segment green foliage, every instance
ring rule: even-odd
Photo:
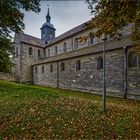
[[[18,84],[4,81],[0,80],[0,138],[3,139],[96,139],[108,139],[106,140],[115,139],[139,139],[140,135],[140,102],[138,101],[125,100],[117,98],[107,98],[107,111],[105,114],[101,112],[102,100],[101,96],[97,96],[92,94],[77,92],[79,91],[74,91],[59,89],[42,87],[22,84]]]
[[[0,71],[5,72],[11,72],[12,62],[11,64],[10,54],[14,54],[13,53],[14,48],[13,50],[13,44],[12,46],[11,40],[4,37],[2,39],[0,36]]]
[[[40,12],[40,7],[39,9],[40,4],[40,0],[4,0],[0,0],[0,71],[4,71],[8,72],[11,68],[12,64],[9,57],[9,53],[10,54],[14,51],[11,51],[13,48],[10,37],[11,39],[10,33],[13,32],[22,32],[23,28],[24,30],[24,25],[23,21],[24,15],[21,11],[21,9],[28,11],[33,11],[37,13]]]
[[[139,40],[140,38],[140,17],[140,1],[138,0],[100,0],[87,0],[90,9],[94,16],[95,16],[90,24],[90,27],[96,27],[97,29],[96,35],[99,36],[103,34],[107,34],[112,33],[117,34],[119,28],[120,30],[122,27],[131,23],[134,25],[132,31],[133,29],[132,36],[133,40]]]

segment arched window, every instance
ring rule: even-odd
[[[40,48],[38,51],[38,57],[42,56],[41,55]]]
[[[58,49],[56,45],[55,48],[55,54],[58,54]]]
[[[63,63],[61,63],[61,71],[64,71],[65,69],[65,64]]]
[[[37,73],[37,67],[35,67],[35,73]]]
[[[97,59],[97,69],[102,69],[103,67],[103,57],[101,56],[100,55]]]
[[[93,41],[94,38],[93,33],[90,33],[89,36],[89,43],[91,44],[95,43]]]
[[[50,67],[50,71],[52,74],[53,70],[53,65],[51,63]]]
[[[42,66],[42,73],[44,73],[44,66]]]
[[[128,67],[137,67],[137,56],[136,52],[130,52],[128,55]]]
[[[76,71],[81,69],[81,64],[80,60],[77,60],[76,63]]]
[[[67,52],[67,46],[66,42],[64,42],[63,47],[63,52]]]
[[[29,55],[32,55],[32,47],[29,47]]]
[[[77,49],[78,47],[78,38],[75,38],[74,43],[74,48]]]

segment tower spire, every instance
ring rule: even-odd
[[[51,17],[49,11],[49,4],[48,6],[47,4],[48,10],[46,17],[46,22],[49,23],[50,23]]]

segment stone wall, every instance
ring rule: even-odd
[[[76,58],[63,61],[65,64],[65,71],[61,72],[60,73],[60,84],[59,82],[60,87],[65,88],[80,89],[92,91],[102,91],[103,83],[103,70],[102,68],[100,69],[97,68],[97,57],[102,56],[101,52],[96,54],[86,56],[78,57]],[[107,52],[106,56],[107,70],[107,78],[106,76],[107,82],[107,90],[111,92],[118,92],[121,96],[123,89],[123,61],[123,55],[122,50],[117,50],[119,51],[115,51]],[[76,70],[76,61],[79,60],[80,60],[81,64],[81,68],[80,70]]]
[[[101,94],[103,89],[103,69],[98,69],[97,66],[97,58],[103,55],[101,51],[91,54],[84,55],[57,61],[53,62],[48,62],[43,64],[39,64],[32,67],[38,67],[38,73],[34,73],[34,84],[46,86],[51,86],[56,87],[63,88],[71,89],[76,90],[92,92],[94,93]],[[115,96],[124,97],[125,75],[124,71],[125,59],[125,55],[123,47],[118,49],[110,50],[106,52],[106,79],[107,91],[107,95]],[[131,98],[136,99],[140,99],[140,66],[136,67],[128,67],[128,97]],[[81,64],[81,68],[80,70],[76,70],[76,64],[77,60],[80,60]],[[54,68],[54,70],[50,75],[49,70],[49,66],[52,64]],[[61,64],[64,63],[65,65],[65,69],[63,72],[61,69]],[[43,66],[46,68],[44,73],[42,75],[41,68]],[[131,50],[131,46],[128,50],[128,51]]]
[[[20,60],[21,58],[20,62],[21,60],[20,65],[21,65],[20,68],[20,82],[31,82],[33,81],[32,72],[32,64],[33,64],[38,61],[39,61],[42,56],[43,58],[44,53],[43,55],[43,50],[42,48],[36,47],[32,45],[22,43],[21,46],[21,53],[20,58],[21,56]],[[33,48],[32,49],[32,55],[29,54],[29,47]],[[38,57],[38,50],[42,51],[41,52],[40,57]]]
[[[36,86],[37,85],[50,86],[55,87],[59,86],[57,84],[57,62],[53,62],[55,63],[51,63],[44,65],[41,65],[33,67],[33,74],[34,72],[33,81]],[[44,67],[44,73],[42,70],[42,66]],[[53,68],[52,72],[51,70],[51,64]],[[36,69],[38,70],[35,70]]]
[[[5,80],[11,81],[15,81],[15,78],[13,74],[9,73],[0,72],[0,79]]]
[[[135,46],[128,49],[128,54],[131,52],[136,52],[137,56],[137,66],[135,67],[129,67],[128,65],[128,89],[129,93],[128,96],[130,96],[132,98],[139,98],[140,100],[140,45],[135,45]]]

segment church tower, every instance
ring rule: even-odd
[[[41,38],[44,42],[45,41],[46,44],[50,41],[54,39],[55,37],[55,30],[56,30],[52,24],[50,23],[51,19],[51,17],[49,11],[49,7],[48,10],[46,17],[46,22],[42,25],[41,30]]]

